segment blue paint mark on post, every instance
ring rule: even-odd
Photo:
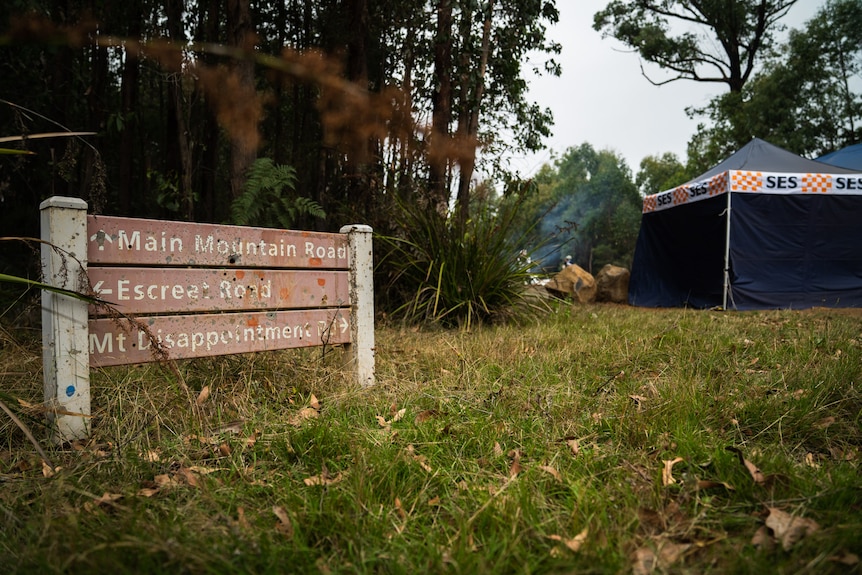
[[[67,396],[68,397],[72,397],[75,393],[76,390],[74,385],[68,385],[65,391]]]

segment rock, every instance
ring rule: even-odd
[[[628,299],[628,289],[630,277],[630,273],[628,269],[610,264],[607,264],[600,270],[595,279],[596,283],[596,301],[602,302],[627,303]]]
[[[596,290],[596,282],[594,277],[588,272],[582,268],[574,264],[566,267],[560,272],[555,275],[545,286],[546,290],[552,295],[559,297],[571,297],[576,301],[580,303],[590,303],[595,300]]]

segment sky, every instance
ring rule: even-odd
[[[529,100],[553,111],[555,122],[552,137],[545,142],[549,149],[538,153],[513,157],[509,166],[524,176],[532,175],[544,164],[561,155],[569,148],[588,143],[598,150],[610,149],[621,155],[635,174],[643,157],[673,152],[681,161],[685,160],[687,142],[697,129],[698,120],[686,117],[686,107],[703,107],[715,96],[725,91],[724,85],[689,81],[677,81],[660,87],[652,85],[641,73],[639,57],[613,38],[603,39],[600,33],[592,29],[593,15],[607,5],[610,0],[557,0],[560,22],[548,30],[548,38],[561,43],[563,52],[558,59],[562,66],[562,76],[553,78],[540,76],[530,80]],[[798,0],[781,22],[792,28],[800,28],[825,4],[824,0]],[[652,79],[665,77],[656,65],[646,65],[645,69]]]

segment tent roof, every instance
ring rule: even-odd
[[[706,179],[730,170],[741,170],[789,173],[857,173],[858,171],[807,159],[758,138],[754,139],[723,161],[704,173],[691,180],[687,184]]]
[[[862,171],[862,143],[848,146],[816,158],[816,161],[836,166],[855,170]]]

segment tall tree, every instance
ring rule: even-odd
[[[760,54],[771,48],[777,23],[797,0],[614,0],[594,16],[594,29],[615,38],[635,50],[644,60],[658,65],[672,75],[665,80],[653,80],[644,72],[644,76],[653,83],[658,85],[682,79],[725,84],[731,92],[739,93],[754,71]]]
[[[703,112],[713,123],[701,130],[690,142],[689,157],[701,167],[707,166],[739,148],[756,136],[801,155],[813,157],[862,140],[862,92],[858,85],[858,78],[862,71],[862,4],[857,0],[831,0],[800,30],[792,30],[788,40],[766,64],[763,70],[752,78],[740,94],[725,94],[714,98]]]
[[[229,180],[232,198],[237,198],[242,194],[247,174],[257,156],[257,147],[259,143],[257,124],[241,126],[235,124],[230,136],[231,148]],[[227,35],[228,45],[248,51],[254,50],[255,36],[250,10],[250,0],[227,0]],[[256,99],[254,62],[249,58],[241,58],[232,63],[234,83],[225,89],[237,89],[237,96],[242,99]],[[243,119],[246,123],[255,122],[257,117],[249,116]]]

